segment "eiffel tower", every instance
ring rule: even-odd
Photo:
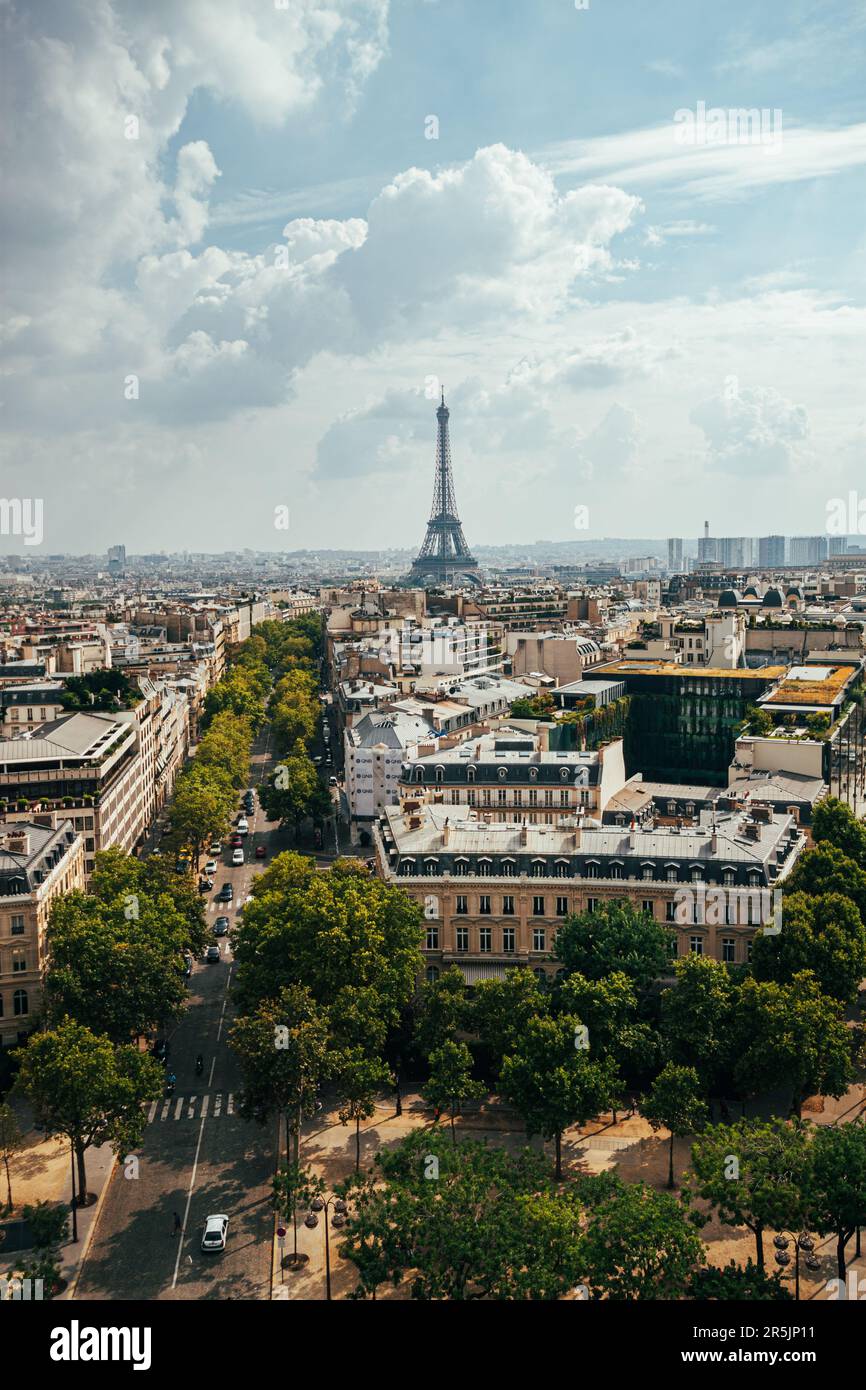
[[[457,512],[452,472],[448,423],[450,412],[445,404],[443,387],[441,401],[436,413],[438,423],[435,478],[433,501],[425,539],[410,571],[409,579],[448,582],[460,577],[465,577],[479,584],[478,563],[469,550]]]

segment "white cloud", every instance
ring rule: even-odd
[[[710,467],[733,474],[754,476],[758,471],[778,478],[793,469],[811,429],[806,408],[787,399],[774,389],[761,387],[740,387],[734,383],[732,390],[701,402],[692,409],[690,418],[704,433],[707,444],[707,456]]]
[[[556,177],[602,178],[627,187],[675,187],[693,197],[709,201],[735,199],[752,190],[772,185],[825,177],[866,165],[866,122],[834,129],[799,126],[783,112],[782,138],[771,144],[679,144],[672,110],[670,122],[658,126],[581,141],[564,141],[537,153],[534,157]]]

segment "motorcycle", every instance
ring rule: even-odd
[[[195,1067],[195,1071],[197,1076],[202,1074],[203,1070],[203,1058],[200,1053],[196,1059]]]
[[[166,1097],[172,1097],[175,1091],[176,1077],[172,1074],[167,1078],[166,1087]]]

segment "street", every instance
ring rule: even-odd
[[[150,1104],[141,1153],[115,1169],[78,1284],[75,1297],[101,1299],[261,1299],[269,1297],[273,1216],[268,1202],[275,1159],[275,1126],[247,1123],[236,1114],[241,1072],[226,1042],[233,1015],[229,999],[233,964],[227,939],[222,937],[220,963],[195,962],[190,985],[190,1006],[169,1040],[169,1067],[178,1077],[174,1096]],[[288,846],[288,836],[267,822],[257,800],[244,846],[247,863],[234,869],[230,864],[231,850],[225,844],[214,887],[231,880],[235,895],[229,907],[209,897],[206,910],[209,924],[223,913],[233,921],[248,895],[252,877],[266,867],[273,855]],[[205,1218],[220,1212],[230,1217],[225,1252],[204,1254],[199,1247]],[[250,785],[257,787],[270,767],[268,728],[254,745]],[[266,860],[254,860],[255,846],[264,843],[269,851]],[[183,1235],[172,1235],[175,1211],[182,1217]],[[200,1052],[204,1059],[203,1076],[195,1076],[195,1057]]]

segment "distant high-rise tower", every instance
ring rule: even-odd
[[[425,539],[411,570],[411,579],[416,580],[430,579],[447,582],[462,575],[478,581],[478,563],[469,550],[457,512],[451,465],[449,430],[448,424],[450,413],[445,404],[443,388],[441,402],[436,413],[438,423],[435,476],[433,502]]]
[[[668,570],[674,573],[682,572],[683,562],[683,543],[682,538],[669,538],[667,542],[668,552]]]

